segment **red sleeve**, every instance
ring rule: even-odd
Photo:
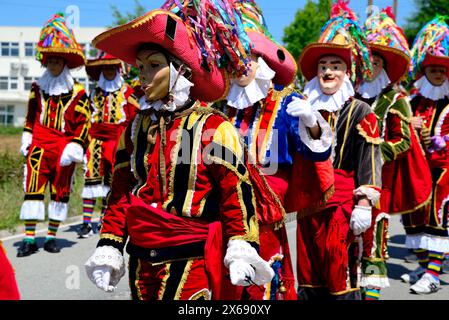
[[[126,126],[131,123],[134,119],[139,108],[139,104],[135,95],[135,93],[133,89],[129,86],[127,86],[127,90],[125,92],[125,97],[127,101],[127,103],[124,109],[125,111],[127,121],[125,122],[125,126]]]
[[[211,116],[206,123],[205,130],[209,129],[211,133],[210,138],[210,142],[206,144],[208,161],[210,161],[210,172],[215,182],[219,188],[221,197],[220,212],[223,225],[223,229],[225,237],[231,239],[241,239],[250,242],[259,243],[258,228],[256,209],[255,197],[247,168],[244,163],[244,158],[243,154],[244,150],[242,142],[239,137],[238,133],[232,124],[217,116]]]
[[[67,126],[69,127],[65,130],[71,133],[72,137],[73,137],[72,142],[77,142],[83,147],[87,144],[88,134],[91,123],[90,124],[91,112],[91,108],[88,96],[84,90],[79,84],[75,84],[73,90],[77,90],[76,97],[73,101],[74,107],[69,109],[70,110],[66,118]]]
[[[32,133],[34,128],[35,122],[38,116],[37,116],[40,111],[39,108],[39,102],[38,100],[40,96],[39,89],[36,83],[33,83],[30,92],[30,94],[28,102],[27,112],[25,118],[25,120],[24,131],[28,131],[28,132]]]
[[[103,219],[98,246],[109,245],[114,247],[122,251],[126,242],[127,237],[126,224],[126,211],[130,201],[130,194],[137,182],[131,171],[130,158],[130,149],[126,147],[131,143],[129,136],[130,126],[121,135],[116,155],[116,159],[113,178],[112,182],[111,191],[108,196],[108,204]]]

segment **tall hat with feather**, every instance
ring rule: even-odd
[[[351,74],[352,82],[359,83],[364,80],[371,78],[373,71],[371,59],[371,53],[368,47],[368,42],[365,35],[358,22],[358,18],[348,6],[349,1],[339,0],[332,6],[331,19],[321,28],[321,35],[318,42],[310,44],[305,47],[299,59],[299,64],[301,72],[306,79],[310,80],[317,75],[317,67],[320,58],[326,55],[336,55],[342,58],[346,63]]]
[[[411,61],[409,46],[403,31],[396,23],[391,7],[387,7],[387,8],[371,16],[366,20],[364,29],[367,37],[372,54],[376,54],[382,57],[385,63],[384,67],[392,84],[395,83],[406,77],[410,67],[410,59]]]
[[[275,83],[286,86],[293,82],[297,71],[297,65],[295,60],[287,50],[275,40],[269,31],[264,17],[260,8],[254,0],[236,0],[234,4],[237,10],[241,13],[245,31],[251,41],[251,52],[263,58],[270,68],[274,70],[276,74],[273,80]]]
[[[438,15],[424,26],[417,35],[414,42],[411,50],[413,69],[410,75],[412,79],[416,80],[421,77],[424,71],[425,67],[432,65],[438,65],[446,67],[448,76],[449,76],[449,26],[445,21],[446,17]]]
[[[125,24],[109,30],[99,35],[93,40],[93,44],[99,49],[109,53],[131,65],[136,66],[136,57],[139,47],[145,44],[156,44],[184,63],[191,70],[193,86],[191,90],[191,98],[205,101],[214,101],[223,99],[227,94],[229,86],[228,72],[243,75],[248,68],[250,51],[249,40],[243,30],[239,15],[228,1],[202,0],[167,0],[160,9],[153,10]]]
[[[77,42],[73,32],[66,24],[63,14],[59,13],[54,15],[51,19],[47,21],[41,31],[37,48],[36,58],[45,66],[48,55],[49,56],[58,56],[64,58],[68,67],[72,69],[79,67],[85,64],[85,58],[82,47]]]
[[[114,66],[118,69],[122,67],[122,61],[119,59],[103,51],[99,51],[96,58],[88,60],[86,66],[86,72],[93,80],[98,81],[100,77],[102,70],[102,66]]]

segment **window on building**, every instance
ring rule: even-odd
[[[8,77],[0,77],[0,90],[8,90]]]
[[[12,125],[14,121],[14,106],[12,105],[0,105],[0,125]]]
[[[18,90],[18,77],[10,77],[9,85],[9,89],[12,90]]]
[[[34,57],[36,53],[36,43],[30,42],[25,42],[25,56],[28,57]]]
[[[11,77],[4,76],[0,77],[0,90],[18,90],[18,86],[19,82],[18,77]]]
[[[31,90],[32,83],[38,81],[39,78],[37,77],[24,77],[24,90],[27,91]]]
[[[1,56],[19,56],[19,43],[17,42],[2,42],[0,43],[1,51]]]

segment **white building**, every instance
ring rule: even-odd
[[[39,78],[43,73],[44,69],[35,57],[35,48],[39,38],[41,27],[30,27],[0,26],[0,125],[4,125],[23,126],[31,84]],[[73,30],[77,40],[83,47],[87,58],[95,58],[96,50],[91,46],[91,42],[95,36],[106,30],[106,28],[81,28]],[[76,70],[71,70],[73,77],[84,85],[87,91],[92,84],[90,83],[83,67]]]

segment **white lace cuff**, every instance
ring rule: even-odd
[[[89,278],[95,284],[95,280],[93,277],[93,272],[96,267],[103,266],[108,266],[112,268],[111,276],[110,281],[110,285],[116,286],[125,273],[125,263],[123,255],[121,254],[119,250],[111,246],[101,246],[97,247],[93,255],[89,258],[85,264],[86,271]]]
[[[299,136],[301,140],[312,152],[319,153],[323,153],[327,151],[331,147],[333,138],[332,130],[326,120],[322,117],[320,113],[314,110],[314,114],[316,117],[321,130],[321,135],[320,139],[314,139],[309,135],[309,130],[300,119],[298,126],[298,130]]]
[[[359,188],[355,189],[353,193],[354,193],[355,196],[365,196],[370,200],[371,204],[373,207],[376,206],[379,201],[380,197],[380,192],[373,188],[364,186],[360,186]]]

